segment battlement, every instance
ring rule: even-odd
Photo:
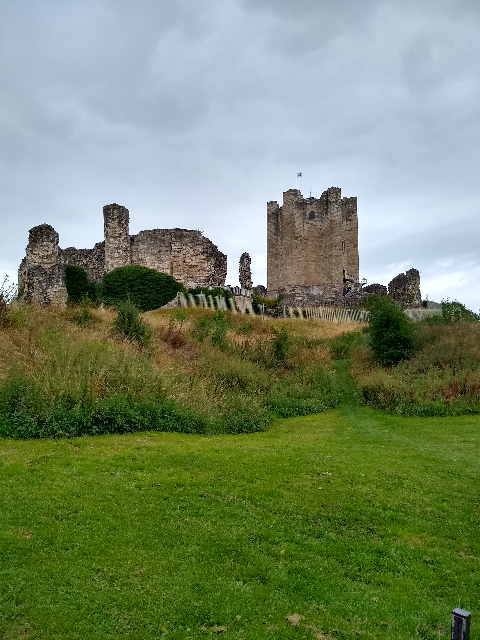
[[[321,194],[319,198],[312,197],[304,198],[299,189],[291,189],[283,193],[283,203],[281,207],[273,200],[267,204],[267,287],[269,294],[273,295],[295,289],[297,298],[302,287],[308,289],[308,297],[315,295],[331,298],[342,292],[347,280],[359,280],[357,199],[354,197],[343,198],[339,187],[332,186]]]

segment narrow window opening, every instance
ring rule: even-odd
[[[345,241],[342,241],[342,252],[345,253]]]
[[[314,220],[315,218],[315,213],[314,211],[310,211],[309,216],[309,220]]]

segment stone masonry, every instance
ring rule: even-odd
[[[343,297],[358,280],[359,273],[357,201],[356,197],[342,198],[340,188],[331,187],[318,198],[304,198],[298,189],[291,189],[283,193],[283,206],[274,201],[267,204],[267,294],[272,297],[282,295],[286,305],[298,306],[326,304],[344,304]]]
[[[240,287],[243,289],[252,289],[251,259],[248,253],[244,252],[241,256],[239,262],[239,277]]]
[[[227,270],[227,257],[207,238],[200,231],[181,229],[157,229],[143,232],[130,236],[129,231],[129,210],[115,203],[104,207],[104,241],[98,243],[91,249],[77,249],[72,247],[62,250],[59,246],[59,237],[54,228],[45,223],[31,229],[25,257],[21,262],[18,273],[19,292],[23,294],[25,301],[43,305],[51,303],[65,303],[67,298],[65,283],[65,266],[76,265],[85,269],[91,281],[100,282],[106,273],[118,267],[134,264],[149,267],[172,276],[187,287],[209,287],[224,286]]]

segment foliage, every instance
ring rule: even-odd
[[[136,342],[143,347],[147,347],[150,343],[152,334],[151,327],[141,319],[138,308],[128,299],[117,304],[116,308],[117,312],[117,316],[114,321],[114,331],[119,335],[127,338]]]
[[[372,407],[410,415],[454,415],[480,412],[480,323],[470,322],[461,320],[457,322],[419,322],[414,325],[416,336],[416,351],[410,360],[400,362],[395,368],[388,370],[379,367],[364,347],[358,346],[353,349],[351,362],[353,375],[358,385],[363,402]]]
[[[9,275],[4,275],[2,280],[0,283],[0,299],[4,301],[8,305],[14,301],[18,294],[18,286],[14,283],[9,283]]]
[[[399,306],[388,296],[371,295],[367,297],[365,305],[369,311],[369,322],[368,331],[370,347],[375,357],[384,365],[395,365],[402,360],[410,358],[414,351],[415,345],[415,339],[413,325]]]
[[[353,348],[365,342],[365,335],[360,331],[354,331],[352,332],[347,332],[339,335],[332,339],[329,344],[335,357],[350,357]]]
[[[259,314],[264,313],[267,315],[274,317],[281,315],[283,312],[283,296],[281,295],[276,298],[270,298],[262,296],[256,294],[252,294],[252,306],[255,313]]]
[[[87,297],[91,302],[95,302],[97,299],[97,291],[95,283],[89,281],[86,271],[83,268],[76,265],[67,265],[65,272],[65,281],[69,302],[76,304],[80,303]]]
[[[452,301],[447,299],[442,301],[441,305],[442,307],[442,317],[445,321],[450,322],[463,320],[469,322],[480,321],[480,315],[475,313],[456,300]]]
[[[291,339],[285,327],[282,327],[279,331],[272,326],[272,333],[273,337],[271,341],[272,365],[282,367],[286,366],[287,358],[291,344]]]
[[[130,300],[141,312],[162,307],[173,299],[179,291],[183,290],[183,286],[168,274],[160,273],[153,269],[136,265],[120,267],[106,274],[103,279],[103,294],[105,304],[114,306],[123,301]]]
[[[73,311],[72,316],[72,321],[81,327],[85,327],[93,321],[93,315],[91,310],[92,304],[88,295],[84,295],[79,305],[76,305]]]

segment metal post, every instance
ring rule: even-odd
[[[470,633],[471,613],[465,610],[459,608],[455,608],[452,612],[451,631],[451,640],[470,640]]]

